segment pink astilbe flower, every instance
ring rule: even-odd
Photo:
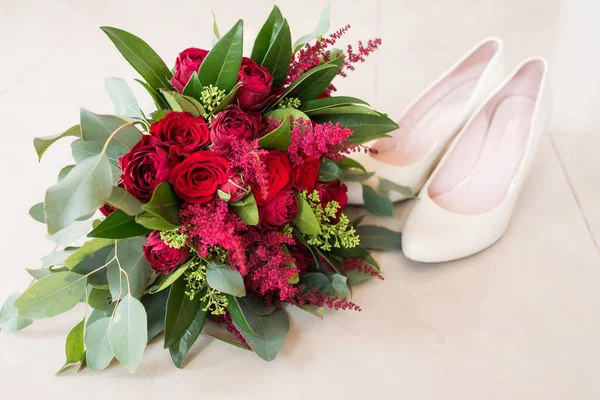
[[[366,57],[373,53],[381,45],[382,41],[380,38],[375,38],[377,39],[368,40],[366,47],[361,40],[358,43],[358,52],[355,52],[352,45],[348,45],[344,62],[344,66],[339,74],[344,77],[348,76],[347,75],[347,71],[354,71],[355,69],[354,64],[361,63],[366,61]]]
[[[233,210],[228,207],[228,203],[216,199],[214,202],[200,205],[186,204],[181,209],[180,214],[183,224],[182,231],[187,234],[201,257],[206,257],[209,249],[214,246],[219,246],[227,250],[231,268],[237,270],[244,276],[248,273],[248,268],[245,253],[245,232],[249,229]]]
[[[345,298],[341,298],[338,296],[329,296],[326,294],[319,294],[317,287],[307,291],[304,285],[300,285],[296,287],[296,291],[293,296],[288,299],[288,302],[292,304],[301,306],[306,305],[311,305],[317,307],[327,306],[328,307],[335,310],[345,310],[362,311],[361,307]]]
[[[354,270],[358,270],[358,272],[365,273],[370,275],[380,280],[384,280],[384,277],[372,266],[368,264],[362,259],[344,259],[345,263],[343,267],[345,272],[349,272]]]
[[[343,142],[352,135],[352,129],[342,127],[339,123],[334,124],[331,122],[320,124],[314,124],[310,121],[304,121],[299,118],[294,124],[291,134],[291,141],[288,150],[288,156],[291,162],[296,165],[302,165],[302,158],[319,158],[326,157],[336,161],[340,160],[344,157],[342,153],[346,152],[347,147]]]

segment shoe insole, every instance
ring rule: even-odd
[[[535,101],[528,97],[516,95],[512,95],[499,102],[493,111],[487,127],[487,131],[478,157],[472,168],[462,181],[448,190],[434,195],[432,199],[441,206],[451,211],[464,214],[475,214],[489,211],[502,201],[506,194],[526,148],[535,105]]]
[[[373,157],[384,163],[401,166],[413,164],[427,154],[433,145],[447,137],[451,130],[455,129],[464,115],[465,111],[477,84],[479,76],[475,76],[471,79],[460,83],[440,98],[413,124],[412,128],[407,128],[400,123],[399,131],[394,135],[393,144],[386,146],[374,146],[379,151]]]

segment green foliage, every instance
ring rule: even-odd
[[[244,330],[234,321],[236,326],[254,352],[261,358],[267,361],[273,360],[278,353],[281,347],[289,329],[289,319],[287,314],[284,309],[278,309],[267,315],[260,315],[253,313],[243,301],[240,305],[245,316],[249,326],[256,336]]]
[[[57,141],[63,138],[68,137],[81,137],[81,129],[79,124],[71,127],[64,132],[60,134],[52,136],[46,137],[34,138],[33,142],[36,152],[38,156],[38,160],[40,160],[47,149],[53,144]]]
[[[206,276],[207,282],[210,287],[219,291],[220,292],[233,295],[239,297],[245,296],[246,294],[243,278],[239,272],[230,268],[230,267],[224,264],[212,262],[208,262],[207,265]]]
[[[330,17],[331,3],[327,3],[320,16],[317,25],[313,31],[299,38],[294,44],[294,53],[300,50],[303,46],[311,41],[311,40],[319,38],[325,34],[329,30],[330,22]]]
[[[321,163],[319,170],[319,175],[318,179],[323,182],[327,182],[335,180],[344,180],[344,175],[341,168],[334,162],[326,158],[324,158]]]
[[[325,114],[314,115],[312,118],[315,122],[320,123],[332,122],[333,124],[340,123],[341,126],[352,129],[353,135],[346,141],[351,144],[361,144],[378,138],[389,137],[386,133],[398,129],[398,125],[393,121],[384,115],[359,114],[353,113],[344,114],[332,113],[323,113]]]
[[[192,299],[186,294],[187,282],[183,279],[178,279],[171,287],[167,301],[165,325],[164,348],[169,348],[182,336],[186,328],[190,326],[197,313],[200,308],[201,300],[199,296]]]
[[[284,19],[278,7],[275,5],[272,11],[259,33],[254,43],[251,57],[254,61],[263,66],[270,72],[273,77],[273,87],[282,87],[288,72],[292,54],[292,48],[290,28],[286,19]]]
[[[108,330],[111,318],[107,317],[103,317],[88,324],[85,330],[84,341],[86,352],[86,361],[88,368],[93,371],[99,371],[106,368],[114,357],[114,354],[109,344],[108,334]],[[90,315],[90,320],[93,318]]]
[[[114,77],[105,79],[105,86],[110,98],[115,108],[115,114],[128,118],[144,120],[145,118],[137,101],[127,82],[121,78]]]
[[[0,310],[0,325],[2,332],[7,333],[18,331],[25,328],[30,325],[33,321],[31,319],[21,316],[17,315],[17,310],[14,305],[15,300],[19,297],[19,293],[15,293],[8,297],[3,304]]]
[[[29,215],[35,220],[42,223],[45,223],[44,207],[44,203],[43,202],[33,205],[29,210]]]
[[[137,369],[142,359],[147,342],[147,315],[142,303],[130,294],[129,294],[120,301],[108,326],[108,339],[110,347],[114,355],[130,373],[134,373]]]
[[[202,84],[198,77],[198,73],[194,72],[191,76],[189,80],[184,89],[182,94],[190,97],[200,101],[201,99]]]
[[[135,217],[131,216],[120,210],[116,210],[104,220],[89,233],[88,237],[96,238],[115,239],[123,239],[140,236],[144,236],[153,231],[137,223]]]
[[[245,224],[253,226],[257,225],[259,221],[258,209],[254,195],[250,191],[240,202],[232,203],[230,204],[235,207],[235,211]]]
[[[142,212],[142,203],[138,200],[125,189],[120,187],[113,187],[111,194],[107,200],[108,204],[122,211],[128,215],[134,216]]]
[[[186,327],[179,339],[168,348],[174,365],[178,368],[182,368],[184,359],[193,345],[199,337],[207,318],[207,313],[204,309],[204,305],[202,303],[188,327]]]
[[[386,216],[393,217],[393,205],[392,201],[388,198],[379,194],[370,186],[366,185],[362,185],[363,191],[362,190],[363,200],[366,208],[372,213],[376,215]]]
[[[162,291],[166,289],[172,285],[176,280],[184,274],[191,265],[197,263],[197,260],[192,258],[185,263],[176,270],[167,275],[163,275],[149,288],[147,292],[151,294],[157,293]]]
[[[147,294],[142,297],[141,301],[147,313],[147,319],[148,341],[150,341],[159,334],[164,331],[166,308],[169,292],[169,290],[165,290],[154,294]]]
[[[334,97],[320,98],[315,99],[304,102],[300,108],[308,115],[311,115],[312,113],[317,112],[335,107],[341,106],[354,105],[358,104],[361,105],[369,106],[369,104],[363,100],[357,98],[346,96],[332,96]]]
[[[384,192],[394,191],[406,197],[407,198],[411,198],[415,197],[413,192],[411,188],[407,186],[402,186],[395,183],[389,180],[383,178],[379,178],[379,189]]]
[[[142,206],[142,209],[153,216],[161,226],[161,230],[172,230],[178,228],[181,224],[181,220],[179,216],[180,202],[172,189],[170,184],[166,182],[163,182],[157,186],[150,201]]]
[[[321,228],[318,220],[311,205],[307,199],[307,195],[305,191],[297,194],[298,204],[298,212],[296,218],[292,222],[294,226],[298,229],[298,231],[306,235],[317,235],[321,233]]]
[[[401,232],[395,232],[383,227],[371,225],[362,225],[356,228],[357,233],[360,237],[361,243],[365,248],[375,250],[401,250],[402,244],[402,236]]]
[[[235,87],[239,70],[241,65],[243,48],[243,21],[239,20],[230,31],[223,35],[211,50],[202,63],[198,75],[199,79],[203,86],[213,85],[227,92],[231,90]]]
[[[141,298],[144,293],[148,283],[152,270],[143,253],[143,246],[146,242],[146,237],[137,237],[114,243],[115,247],[109,255],[107,261],[107,275],[109,287],[113,299],[122,299],[128,294],[136,298]]]
[[[71,330],[67,337],[65,345],[65,349],[66,361],[64,365],[57,373],[57,375],[63,372],[68,366],[81,362],[84,358],[84,334],[85,318]]]
[[[81,246],[76,252],[71,255],[65,260],[64,264],[67,268],[71,269],[99,250],[106,247],[114,245],[115,241],[106,239],[92,239]]]
[[[286,151],[290,145],[291,137],[291,127],[289,118],[284,118],[282,123],[276,128],[259,139],[259,147],[266,149],[277,149],[282,151]]]
[[[205,311],[209,311],[214,315],[222,315],[225,313],[228,303],[226,296],[218,290],[209,286],[207,278],[207,271],[209,262],[203,259],[195,260],[185,274],[184,278],[187,283],[187,289],[186,294],[192,299],[196,298],[196,296],[201,296],[201,301],[206,302]],[[224,257],[210,257],[212,258],[221,259],[222,262]],[[217,281],[219,278],[213,278],[213,281]]]
[[[233,322],[238,326],[244,331],[254,336],[258,336],[253,331],[248,322],[244,314],[236,297],[229,294],[227,295],[228,303],[227,308],[232,318]]]

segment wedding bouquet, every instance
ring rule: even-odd
[[[242,57],[243,20],[220,38],[215,22],[215,46],[209,51],[192,47],[180,53],[172,72],[146,42],[128,32],[110,27],[101,28],[143,79],[138,81],[152,97],[157,109],[148,115],[142,112],[126,82],[117,78],[107,79],[107,88],[116,108],[115,115],[100,115],[81,109],[79,124],[56,136],[35,139],[34,144],[40,158],[49,146],[61,138],[76,137],[71,146],[75,164],[61,169],[57,183],[47,190],[44,202],[31,207],[30,216],[46,224],[49,236],[60,248],[43,259],[45,268],[27,271],[37,280],[21,295],[13,295],[6,301],[0,315],[0,324],[5,332],[23,329],[35,319],[52,317],[69,310],[85,301],[85,317],[66,337],[66,366],[79,363],[95,371],[106,368],[114,357],[132,373],[139,366],[147,343],[164,331],[164,344],[178,368],[201,332],[253,351],[264,360],[274,359],[290,326],[284,303],[323,317],[323,308],[361,310],[350,298],[352,284],[379,275],[379,267],[366,248],[378,248],[378,238],[397,240],[385,229],[351,222],[343,212],[347,200],[345,180],[361,181],[370,176],[361,165],[346,156],[353,151],[368,151],[361,143],[383,136],[398,125],[357,98],[331,96],[335,89],[331,82],[338,75],[343,76],[381,43],[379,39],[342,51],[331,47],[349,27],[324,38],[328,16],[322,18],[316,30],[292,45],[289,25],[276,6],[256,37],[250,58]],[[365,193],[367,207],[374,212],[392,204],[374,191]],[[222,327],[229,336],[203,331],[207,323]],[[87,233],[87,239],[79,247],[72,244]]]

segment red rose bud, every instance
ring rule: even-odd
[[[247,141],[251,141],[258,138],[260,130],[262,126],[262,115],[257,113],[247,113],[243,111],[237,106],[229,106],[227,109],[217,115],[212,121],[210,125],[210,134],[213,142],[220,145],[230,146],[232,142],[242,140]]]
[[[264,187],[258,186],[252,189],[258,205],[262,206],[269,202],[281,191],[291,187],[291,168],[286,154],[278,150],[272,150],[260,157],[264,173]]]
[[[175,166],[171,172],[169,182],[172,184],[177,195],[189,203],[196,204],[202,204],[211,200],[214,196],[220,186],[228,180],[228,161],[214,152],[210,151],[200,151],[193,154]]]
[[[169,146],[152,136],[148,135],[144,135],[141,141],[134,146],[126,155],[119,159],[120,166],[123,172],[122,178],[125,189],[140,201],[145,202],[149,201],[156,187],[161,183],[168,180],[169,175],[171,171],[171,164],[169,158]]]
[[[270,98],[273,79],[269,71],[249,58],[243,57],[241,68],[238,74],[238,81],[243,83],[237,93],[237,99],[240,107],[244,110],[250,110],[252,111],[260,109],[268,102]]]
[[[337,222],[343,209],[348,201],[347,190],[347,186],[343,184],[338,180],[325,183],[320,183],[316,186],[322,207],[324,208],[328,205],[330,201],[336,201],[339,203],[340,207],[335,218],[333,222]]]
[[[276,228],[280,227],[294,220],[298,211],[298,201],[295,193],[289,189],[280,193],[265,206],[259,210],[261,226]]]
[[[190,153],[206,147],[210,144],[210,136],[205,121],[202,117],[195,117],[188,113],[184,112],[169,112],[163,119],[151,125],[150,129],[150,133],[165,143],[177,147],[180,153]]]
[[[172,272],[187,261],[190,257],[191,253],[188,247],[184,246],[178,249],[170,247],[162,240],[159,231],[154,231],[148,236],[146,244],[143,247],[144,256],[156,273],[168,274]]]
[[[293,183],[294,187],[298,190],[306,190],[310,193],[312,193],[315,187],[318,178],[319,172],[319,168],[321,163],[320,159],[316,158],[305,158],[303,164],[296,166],[293,171]]]
[[[99,211],[106,217],[107,217],[115,211],[116,211],[116,208],[107,204],[106,204],[100,208]]]
[[[242,200],[249,192],[250,188],[244,184],[243,179],[239,176],[235,176],[231,178],[219,188],[219,196],[222,200],[227,201],[234,202]]]
[[[188,48],[179,54],[178,58],[176,59],[175,72],[171,82],[174,87],[181,93],[189,81],[193,73],[198,71],[208,52],[206,50],[195,48]]]

